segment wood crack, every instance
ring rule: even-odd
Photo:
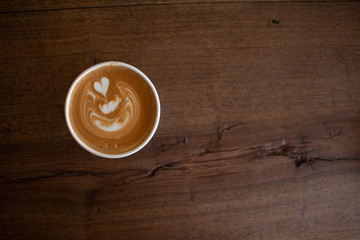
[[[238,151],[240,152],[239,157],[250,155],[242,152],[255,151],[257,154],[257,158],[262,159],[267,156],[280,156],[287,157],[294,161],[296,167],[300,167],[302,164],[307,163],[311,168],[314,161],[327,161],[329,162],[341,160],[360,160],[360,157],[342,157],[332,158],[320,157],[311,155],[308,145],[312,143],[311,141],[306,141],[305,136],[301,137],[299,144],[293,145],[290,144],[283,138],[280,139],[281,143],[267,143],[269,144],[251,146],[246,148],[240,147],[235,148],[231,149],[219,150],[211,150],[211,147],[220,145],[219,143],[221,140],[224,131],[229,130],[241,124],[237,124],[229,125],[228,124],[217,128],[217,141],[209,142],[205,144],[199,146],[195,153],[192,154],[191,157],[201,157],[208,154],[219,153],[228,153]],[[344,131],[339,131],[334,134],[329,133],[329,138],[335,137],[342,135]],[[328,138],[320,138],[324,140]]]
[[[243,124],[241,123],[237,123],[235,124],[226,124],[223,126],[219,126],[216,131],[217,135],[217,139],[220,140],[221,140],[222,136],[224,131],[227,131],[239,126]]]
[[[312,164],[317,161],[324,161],[331,162],[341,160],[360,160],[360,157],[340,157],[330,158],[311,155],[311,151],[309,149],[310,141],[305,141],[305,137],[301,138],[298,144],[293,145],[283,138],[280,138],[278,142],[273,142],[261,145],[256,145],[245,147],[237,147],[230,149],[211,149],[222,145],[220,143],[225,131],[228,131],[243,124],[241,123],[234,124],[226,124],[216,129],[216,140],[207,142],[198,146],[194,151],[182,160],[176,161],[159,163],[144,173],[125,177],[125,180],[114,185],[124,185],[136,182],[145,178],[154,177],[160,170],[173,167],[182,163],[207,155],[219,153],[224,153],[239,152],[233,156],[230,159],[253,155],[254,158],[261,159],[271,156],[280,156],[287,157],[294,161],[296,167],[299,167],[304,164],[308,164],[311,168]],[[21,178],[2,182],[2,184],[22,183],[39,181],[45,179],[49,179],[61,177],[88,176],[99,177],[107,175],[115,175],[126,171],[122,170],[123,171],[109,172],[83,171],[68,171],[60,172],[49,175],[26,178]],[[174,142],[163,144],[158,147],[161,149],[186,143],[188,143],[188,137],[183,138],[176,138]],[[208,159],[205,161],[214,161],[228,159],[226,156],[224,157],[220,155],[215,159]],[[342,135],[344,131],[339,131],[334,134],[329,134],[329,138],[335,137]],[[201,163],[201,161],[197,161],[196,163]],[[329,139],[327,138],[320,138],[323,139]]]
[[[182,163],[183,162],[191,160],[189,159],[186,159],[178,161],[161,163],[160,163],[156,165],[151,169],[145,173],[130,180],[121,182],[120,184],[122,185],[126,185],[149,177],[154,177],[159,170],[166,168],[171,168],[178,164]]]
[[[267,156],[283,156],[288,158],[294,160],[296,167],[300,167],[302,164],[307,163],[310,167],[316,161],[327,161],[329,162],[341,160],[360,160],[360,157],[354,157],[346,158],[348,157],[328,158],[324,157],[312,156],[304,145],[312,143],[310,142],[305,142],[304,138],[302,138],[299,144],[295,145],[290,145],[284,138],[280,144],[268,144],[264,146],[258,146],[249,148],[258,151],[259,157],[261,159]]]

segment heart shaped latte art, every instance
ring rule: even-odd
[[[119,83],[115,84],[113,79],[111,79],[112,88],[111,94],[113,95],[106,96],[110,84],[110,80],[104,76],[98,81],[94,82],[93,89],[88,89],[87,94],[89,98],[84,106],[87,117],[92,126],[96,128],[95,133],[99,134],[99,129],[104,134],[118,131],[125,128],[128,123],[134,120],[134,112],[136,111],[135,106],[138,105],[135,95],[127,86]],[[96,96],[95,91],[103,95],[104,96]]]
[[[97,92],[101,93],[106,99],[106,95],[109,85],[109,79],[106,77],[102,77],[101,79],[101,83],[97,82],[94,83],[94,88]]]

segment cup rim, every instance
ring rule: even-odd
[[[115,61],[109,61],[105,62],[99,63],[90,67],[85,70],[79,75],[77,77],[73,82],[68,91],[65,103],[65,108],[64,110],[67,126],[72,136],[76,141],[79,145],[89,152],[95,155],[105,158],[123,158],[133,154],[137,152],[147,145],[147,143],[151,140],[157,129],[160,119],[161,108],[160,104],[160,100],[156,89],[150,79],[141,71],[135,67],[129,64],[123,62]],[[102,153],[93,149],[88,146],[82,141],[78,137],[70,124],[69,113],[70,98],[74,89],[76,85],[85,75],[94,70],[98,68],[104,66],[108,65],[123,66],[139,74],[147,83],[153,91],[156,102],[157,108],[157,112],[155,122],[151,131],[147,138],[137,147],[131,150],[124,153],[118,154],[110,154]]]

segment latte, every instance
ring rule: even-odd
[[[99,156],[113,158],[127,156],[139,150],[146,145],[153,135],[158,125],[160,114],[160,102],[156,91],[150,80],[141,72],[137,69],[127,64],[116,62],[106,62],[94,66],[85,71],[75,80],[68,93],[65,108],[65,113],[68,126],[70,131],[77,142],[87,150]]]

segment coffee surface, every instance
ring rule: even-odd
[[[136,148],[144,142],[149,137],[156,122],[157,112],[157,105],[156,98],[153,91],[146,81],[141,75],[134,71],[125,67],[114,64],[110,65],[102,66],[92,70],[78,81],[74,88],[70,97],[68,114],[70,123],[75,133],[84,144],[96,151],[107,154],[121,154]]]

